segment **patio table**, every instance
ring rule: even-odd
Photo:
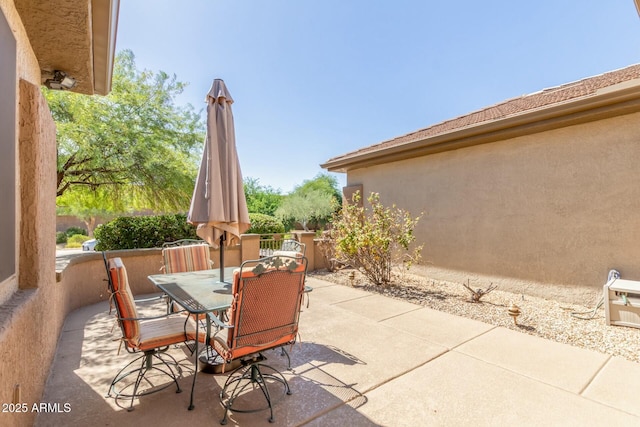
[[[149,275],[148,279],[175,302],[184,307],[187,312],[194,315],[200,315],[204,314],[207,320],[207,334],[210,335],[210,321],[209,314],[216,311],[221,312],[229,308],[233,302],[232,284],[227,282],[220,282],[220,269],[212,269],[199,271],[178,273]],[[196,322],[195,354],[196,354],[194,377],[192,382],[190,403],[188,409],[193,410],[193,396],[198,369],[199,341],[198,336],[199,322]],[[225,267],[224,272],[224,277],[233,277],[233,271],[239,267]]]

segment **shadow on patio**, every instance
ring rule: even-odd
[[[300,342],[290,351],[292,372],[286,371],[286,359],[277,351],[267,352],[268,363],[283,371],[290,383],[293,394],[282,398],[274,407],[275,425],[343,426],[410,425],[492,425],[512,422],[521,425],[562,424],[605,425],[637,425],[640,421],[638,398],[619,407],[604,398],[611,358],[607,356],[434,311],[415,305],[309,277],[307,283],[313,287],[309,306],[303,309],[300,324]],[[217,425],[224,412],[217,396],[227,375],[198,374],[194,411],[187,410],[194,365],[184,347],[170,349],[182,368],[181,393],[177,395],[172,387],[136,400],[132,413],[125,410],[128,402],[105,397],[113,376],[133,357],[123,350],[118,354],[120,332],[108,311],[108,303],[102,302],[75,310],[67,317],[42,402],[59,404],[62,412],[38,414],[36,426],[83,425]],[[268,410],[248,414],[232,413],[229,425],[268,425]],[[640,378],[640,365],[632,364],[635,370],[627,370],[631,381]]]

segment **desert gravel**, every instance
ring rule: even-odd
[[[471,294],[462,284],[435,280],[413,274],[404,274],[401,281],[396,278],[390,286],[381,287],[370,284],[362,274],[356,271],[353,280],[348,276],[354,270],[344,269],[337,272],[318,271],[310,274],[327,281],[379,293],[390,297],[404,300],[440,311],[472,319],[583,348],[627,359],[634,362],[640,362],[640,329],[628,327],[606,326],[604,306],[597,307],[600,301],[594,301],[591,307],[558,302],[530,296],[502,291],[498,288],[483,296],[478,304],[471,302]],[[521,311],[516,324],[507,311],[514,302]]]

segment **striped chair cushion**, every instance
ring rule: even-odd
[[[134,299],[130,289],[126,269],[120,258],[114,258],[109,261],[109,270],[114,289],[114,293],[113,297],[117,305],[120,317],[124,319],[135,319],[139,318],[136,308]],[[121,320],[124,336],[128,343],[137,347],[140,337],[140,326],[138,320]]]
[[[181,342],[195,339],[196,331],[196,326],[194,320],[190,317],[177,315],[158,319],[140,320],[140,334],[138,346],[141,351],[144,351],[167,346]],[[205,341],[204,331],[200,331],[198,337],[201,342]]]
[[[165,273],[171,273],[197,271],[210,269],[212,265],[210,257],[210,249],[208,245],[202,244],[194,245],[180,246],[164,248],[162,252],[163,254]]]

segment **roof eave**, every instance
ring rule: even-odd
[[[101,95],[107,95],[111,90],[113,69],[116,50],[116,39],[120,0],[108,0],[94,1],[92,19],[93,25],[92,29],[93,35],[93,56],[94,78],[94,93]]]
[[[452,150],[498,141],[558,128],[640,111],[640,83],[625,85],[619,90],[604,90],[591,96],[573,100],[552,106],[538,109],[492,121],[484,122],[426,138],[372,151],[339,157],[326,162],[320,166],[332,172],[347,172],[351,170]]]
[[[89,95],[98,94],[105,95],[110,92],[115,53],[117,26],[120,0],[14,0],[16,9],[20,16],[41,71],[41,83],[54,76],[54,71],[59,70],[76,80],[76,85],[70,91]]]

